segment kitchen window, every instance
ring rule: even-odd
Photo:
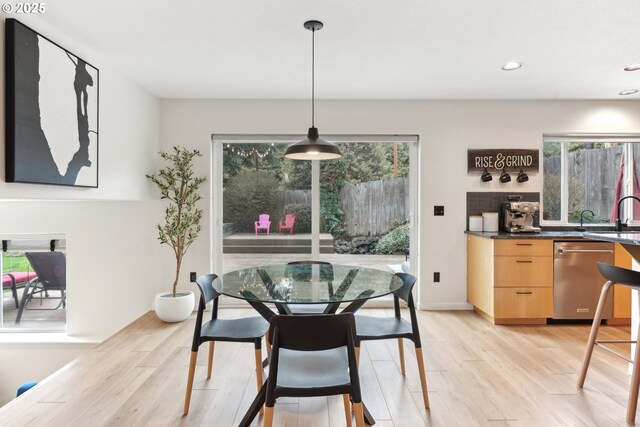
[[[591,210],[594,214],[587,213],[583,214],[584,224],[611,224],[615,221],[617,213],[617,201],[622,197],[629,195],[640,196],[640,188],[637,171],[640,160],[640,135],[625,134],[599,135],[581,135],[545,135],[543,141],[543,166],[542,219],[545,224],[574,224],[580,222],[580,214],[585,210]],[[621,220],[630,223],[640,221],[640,205],[629,200],[623,203],[621,211]]]

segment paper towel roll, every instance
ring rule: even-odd
[[[483,217],[479,215],[470,215],[469,218],[469,231],[483,231]]]
[[[483,224],[483,231],[488,232],[497,232],[498,230],[499,219],[498,218],[498,212],[482,212]]]

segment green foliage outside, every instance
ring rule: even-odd
[[[405,254],[409,253],[409,224],[404,224],[397,227],[379,239],[376,246],[375,251],[376,254]]]
[[[3,273],[20,272],[25,272],[34,271],[30,264],[24,253],[20,252],[7,252],[2,254],[3,260]]]
[[[296,218],[294,228],[295,233],[311,233],[311,206],[303,204],[290,204],[285,206],[285,214],[295,214]]]
[[[258,220],[260,214],[272,214],[275,209],[279,183],[272,172],[262,171],[241,171],[236,175],[230,178],[224,188],[223,222],[228,223],[233,223],[236,231],[241,232],[254,232],[254,222]],[[277,230],[277,218],[271,217],[271,230]]]

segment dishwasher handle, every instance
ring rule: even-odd
[[[557,249],[556,254],[581,253],[614,253],[614,251],[609,249],[564,249],[561,248]]]

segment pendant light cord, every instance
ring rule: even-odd
[[[312,31],[312,127],[315,127],[315,74],[315,28]]]

